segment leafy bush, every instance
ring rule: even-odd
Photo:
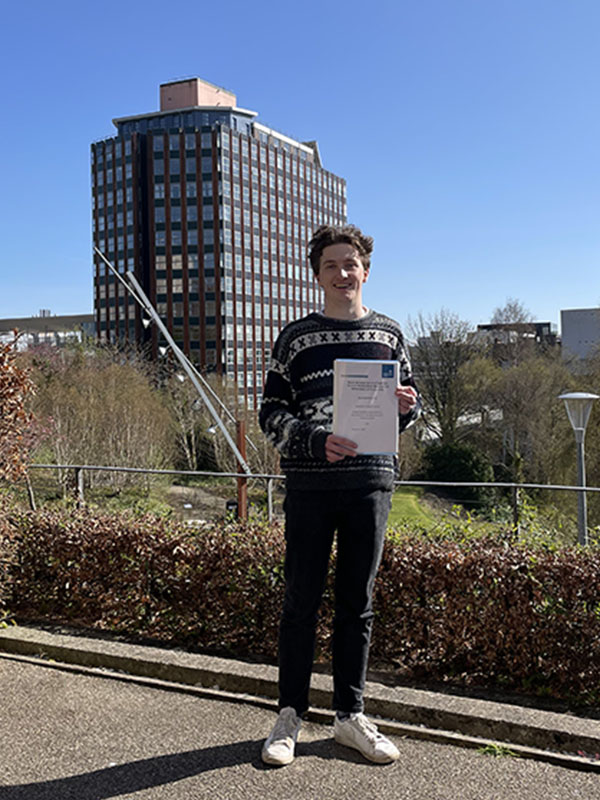
[[[424,452],[424,478],[429,481],[456,482],[490,482],[494,480],[492,466],[486,457],[472,446],[455,444],[433,444],[428,446]],[[476,505],[487,503],[492,490],[480,487],[452,487],[452,496],[461,502]]]
[[[223,520],[194,532],[163,518],[101,513],[88,510],[25,512],[6,507],[0,510],[0,604],[23,617],[49,619],[160,639],[176,644],[275,660],[283,589],[284,534],[279,526]],[[375,621],[372,640],[372,661],[396,669],[401,677],[496,685],[597,703],[600,680],[600,547],[549,547],[546,541],[508,543],[515,535],[507,529],[506,541],[477,532],[467,521],[461,538],[459,528],[433,537],[398,530],[387,538],[375,594]],[[333,608],[330,574],[317,633],[317,653],[328,656]]]

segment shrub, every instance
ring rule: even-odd
[[[17,359],[17,342],[18,336],[15,332],[13,340],[5,343],[0,343],[0,479],[16,480],[25,475],[29,447],[31,443],[28,439],[33,417],[26,407],[27,396],[33,394],[33,385],[27,371],[19,367]]]
[[[171,419],[160,392],[155,388],[153,377],[147,364],[134,354],[86,346],[73,345],[65,348],[37,348],[27,354],[36,386],[35,414],[48,427],[42,450],[36,452],[36,459],[57,464],[89,464],[134,467],[161,468],[171,466],[172,442]],[[126,473],[89,472],[87,478],[92,486],[104,485],[108,479],[112,485],[127,485],[133,478]],[[67,474],[62,471],[61,478],[66,484]]]
[[[217,650],[239,656],[254,655],[271,660],[276,658],[279,615],[283,597],[283,532],[279,526],[223,520],[195,532],[162,518],[100,513],[88,510],[24,512],[6,508],[0,510],[1,602],[23,617],[81,624],[122,633],[160,639],[184,646]],[[508,545],[509,529],[506,542],[484,535],[430,537],[398,531],[387,539],[375,592],[375,621],[372,640],[372,661],[395,669],[400,677],[496,685],[597,703],[600,680],[600,547],[553,548],[523,541]],[[333,577],[330,573],[317,634],[317,654],[328,655],[331,631]]]
[[[424,475],[426,480],[447,482],[490,482],[494,480],[492,466],[485,456],[471,446],[455,444],[431,444],[424,452]],[[489,500],[492,490],[480,487],[452,487],[452,496],[461,502],[473,505],[485,504]]]
[[[461,542],[408,537],[403,541],[387,542],[375,591],[378,633],[373,638],[372,657],[394,664],[403,673],[412,677],[498,685],[597,702],[600,677],[600,549],[575,547],[551,550],[518,544],[513,546],[488,538],[469,538]]]
[[[134,517],[123,514],[92,513],[85,508],[71,512],[51,511],[13,515],[13,539],[19,538],[18,559],[14,559],[10,575],[12,610],[27,616],[61,620],[203,647],[274,656],[278,613],[282,598],[283,537],[278,529],[229,521],[212,524],[197,533],[159,517]]]

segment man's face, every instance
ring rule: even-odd
[[[325,247],[321,255],[319,271],[317,278],[318,283],[324,291],[326,300],[330,302],[348,304],[362,302],[362,285],[368,279],[368,270],[365,270],[363,263],[357,250],[350,243],[339,243]]]

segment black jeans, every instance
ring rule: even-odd
[[[286,526],[285,595],[279,638],[279,708],[292,706],[300,716],[309,706],[309,687],[314,655],[315,630],[318,612],[327,575],[329,560],[334,534],[337,529],[337,559],[335,575],[335,610],[332,653],[334,688],[333,709],[349,713],[363,711],[363,697],[373,616],[372,595],[375,578],[380,563],[386,526],[391,502],[391,492],[387,490],[345,491],[288,491],[285,501]]]

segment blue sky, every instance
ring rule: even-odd
[[[105,1],[101,3],[32,0],[4,7],[0,54],[3,76],[0,217],[0,317],[26,316],[48,307],[54,314],[92,311],[89,151],[91,141],[113,134],[112,118],[157,110],[159,83],[196,75],[236,92],[239,106],[257,111],[260,120],[300,140],[317,138],[325,167],[348,180],[348,218],[376,238],[373,269],[365,291],[366,303],[405,322],[409,316],[433,314],[444,307],[475,324],[486,321],[510,296],[519,299],[537,319],[559,323],[561,309],[600,305],[600,106],[597,91],[600,68],[600,3],[596,0],[376,0],[370,3],[335,0],[247,3]]]

